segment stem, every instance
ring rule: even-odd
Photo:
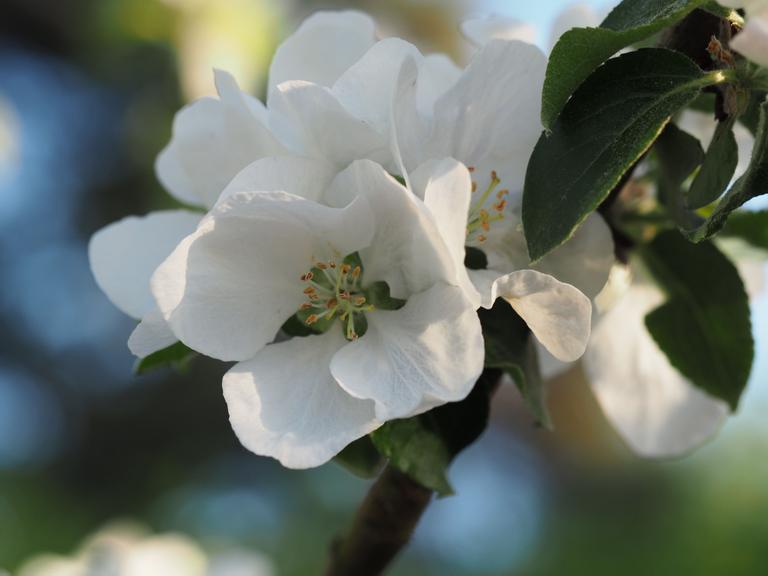
[[[432,497],[432,491],[422,486],[395,468],[388,466],[373,485],[358,511],[348,536],[332,546],[330,562],[325,574],[329,576],[376,576],[381,574],[399,552],[409,541],[416,526]]]

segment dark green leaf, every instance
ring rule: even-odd
[[[759,125],[761,105],[766,101],[766,96],[768,96],[765,92],[753,92],[751,96],[747,107],[743,114],[739,117],[739,121],[751,132],[753,136],[757,135]]]
[[[712,141],[707,151],[702,167],[692,183],[687,196],[687,204],[690,209],[697,209],[707,206],[719,198],[727,188],[734,175],[738,162],[738,147],[733,130],[735,118],[730,119],[719,123]]]
[[[707,0],[625,0],[614,9],[599,28],[577,28],[565,33],[552,50],[546,75],[542,99],[542,122],[545,128],[550,128],[570,97],[597,67],[619,51],[676,23],[697,7],[704,4]]]
[[[685,203],[685,199],[683,195],[683,185],[688,178],[703,162],[705,155],[700,142],[693,136],[681,130],[676,125],[669,123],[656,143],[654,148],[659,168],[659,201],[667,207],[674,221],[680,225],[690,225],[691,217]]]
[[[383,458],[369,437],[365,436],[350,444],[335,457],[334,461],[341,465],[357,476],[367,479],[374,478],[382,470],[384,463]]]
[[[569,239],[576,229],[600,204],[618,184],[628,169],[638,161],[658,137],[671,116],[696,98],[704,85],[723,79],[713,74],[705,75],[692,61],[682,54],[662,49],[643,49],[610,60],[595,72],[576,92],[553,126],[551,133],[542,135],[528,164],[523,203],[523,221],[530,257],[536,261]]]
[[[540,373],[536,347],[530,331],[525,323],[508,303],[499,299],[491,310],[480,309],[479,314],[483,328],[483,333],[486,345],[486,354],[485,365],[490,368],[498,368],[509,374],[513,379],[523,398],[538,424],[548,429],[553,429],[546,404],[543,385]]]
[[[468,397],[463,401],[444,405],[424,414],[408,419],[390,421],[370,435],[374,444],[392,465],[426,487],[435,491],[441,496],[451,495],[453,491],[447,477],[447,470],[454,457],[478,438],[486,428],[489,416],[491,396],[498,383],[500,373],[495,370],[486,370]]]
[[[138,359],[134,366],[134,373],[138,375],[144,374],[151,371],[166,367],[170,367],[179,371],[184,371],[192,360],[199,355],[195,351],[189,348],[180,341],[166,348],[152,354],[142,359]]]
[[[751,161],[747,171],[731,188],[724,196],[710,217],[697,227],[684,231],[691,241],[698,242],[710,238],[722,229],[731,213],[753,198],[768,193],[768,101],[761,105],[761,117]]]
[[[721,235],[739,238],[760,249],[768,250],[768,210],[756,212],[740,211],[732,213],[723,230]]]
[[[661,234],[642,250],[642,257],[653,276],[669,297],[667,302],[647,316],[646,323],[650,333],[675,367],[697,386],[714,396],[723,399],[735,410],[750,374],[754,352],[748,298],[742,281],[734,265],[711,243],[691,244],[675,231],[669,231]]]

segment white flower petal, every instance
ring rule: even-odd
[[[715,434],[721,427],[729,413],[727,404],[711,397],[692,385],[671,364],[645,328],[645,316],[663,302],[663,296],[656,287],[645,285],[633,286],[623,299],[600,319],[594,330],[590,344],[584,359],[584,365],[593,390],[606,416],[631,448],[640,455],[651,457],[669,457],[681,455],[697,447]]]
[[[463,290],[475,308],[480,307],[481,297],[468,274],[465,264],[466,251],[465,246],[468,214],[471,198],[471,180],[469,171],[464,165],[452,159],[446,159],[438,161],[430,161],[419,168],[412,174],[413,192],[422,199],[429,210],[452,258],[457,276],[455,281]]]
[[[465,38],[478,47],[482,47],[494,40],[518,40],[532,44],[536,42],[537,31],[535,27],[528,23],[512,18],[494,15],[486,17],[469,19],[463,22],[461,26],[461,31]]]
[[[216,70],[216,83],[221,99],[203,98],[183,108],[174,119],[172,140],[158,157],[156,168],[158,177],[169,192],[183,202],[193,205],[211,207],[229,182],[241,169],[261,157],[286,153],[285,149],[267,127],[267,115],[262,104],[241,92],[230,74]]]
[[[232,195],[242,192],[264,192],[281,191],[313,201],[318,201],[329,184],[336,175],[336,169],[332,164],[320,159],[301,158],[290,156],[282,157],[269,157],[258,160],[245,168],[236,175],[221,195],[220,202],[224,201]]]
[[[447,56],[443,54],[430,54],[421,59],[417,58],[419,71],[419,81],[417,95],[418,110],[424,117],[431,117],[437,100],[457,83],[463,71]]]
[[[412,296],[401,310],[393,311],[375,311],[367,314],[368,330],[362,338],[345,346],[334,357],[331,363],[331,372],[342,387],[354,397],[375,400],[377,418],[384,420],[411,416],[442,403],[461,400],[469,393],[482,372],[484,360],[484,344],[479,320],[473,308],[460,289],[443,285],[437,285],[428,291]]]
[[[547,62],[543,53],[537,47],[518,41],[493,40],[478,53],[454,87],[435,103],[434,132],[431,139],[430,156],[434,158],[451,156],[469,165],[477,165],[478,161],[493,155],[504,161],[503,164],[525,165],[541,133],[540,114],[540,98]]]
[[[412,293],[423,291],[439,281],[455,284],[456,274],[453,260],[432,219],[425,206],[407,190],[375,163],[363,160],[353,163],[349,168],[338,175],[326,192],[325,200],[331,206],[346,206],[358,196],[362,196],[368,200],[376,220],[376,234],[369,247],[360,252],[365,268],[365,282],[370,283],[378,281],[386,281],[394,297],[403,298]]]
[[[483,248],[488,256],[489,268],[508,272],[521,269],[533,269],[552,276],[563,282],[573,285],[590,298],[596,297],[605,285],[615,261],[615,250],[611,231],[600,214],[592,213],[567,242],[534,264],[531,264],[524,235],[512,214],[508,214],[508,220],[493,227]]]
[[[282,324],[296,312],[305,298],[300,276],[309,271],[314,261],[342,257],[369,245],[374,231],[373,216],[367,202],[361,198],[343,209],[334,209],[282,192],[243,192],[231,195],[216,206],[194,234],[187,237],[158,269],[152,278],[152,290],[161,311],[178,338],[192,349],[221,360],[241,361],[252,357],[274,338]]]
[[[591,327],[591,302],[586,296],[573,286],[561,282],[551,276],[532,270],[521,270],[507,275],[496,281],[497,296],[506,299],[526,323],[536,337],[556,358],[565,362],[573,361],[581,357],[585,350],[589,339]]]
[[[414,59],[418,62],[424,58],[415,46],[398,38],[388,38],[377,43],[356,63],[340,77],[331,90],[342,106],[356,118],[371,126],[380,133],[388,135],[392,104],[398,76],[405,59]]]
[[[318,12],[307,18],[295,32],[279,46],[275,54],[270,69],[269,87],[270,94],[281,83],[293,80],[301,80],[318,84],[330,88],[341,75],[367,52],[375,42],[375,24],[369,16],[360,12],[352,11],[341,12]]]
[[[177,339],[170,327],[163,317],[159,310],[154,310],[143,318],[140,323],[134,330],[130,336],[128,342],[128,346],[131,352],[139,358],[144,358],[154,353],[164,349],[176,343]]]
[[[320,85],[299,81],[291,81],[280,84],[274,92],[270,106],[281,119],[282,124],[281,131],[288,140],[292,148],[308,156],[324,158],[341,168],[346,166],[355,159],[368,158],[384,163],[388,162],[391,156],[388,135],[377,131],[374,127],[352,115],[338,100],[331,90]]]
[[[184,237],[194,231],[201,218],[200,214],[183,210],[154,212],[142,217],[129,217],[104,227],[93,235],[89,244],[89,258],[92,271],[99,287],[120,310],[139,320],[156,307],[150,291],[149,279],[154,271]]]
[[[292,339],[287,342],[267,346],[251,360],[238,364],[225,375],[223,382],[224,393],[233,429],[244,446],[256,454],[273,457],[289,468],[307,468],[321,465],[329,460],[351,442],[372,431],[380,425],[375,419],[373,402],[352,398],[334,380],[328,368],[332,357],[346,343],[340,330],[333,329],[323,335]]]

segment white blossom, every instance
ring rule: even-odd
[[[257,454],[275,457],[288,467],[301,468],[321,465],[352,441],[372,431],[386,420],[414,415],[441,403],[464,399],[483,369],[484,351],[480,325],[471,303],[456,285],[453,264],[423,205],[376,163],[360,160],[338,174],[332,164],[318,160],[284,157],[259,160],[237,176],[195,232],[186,238],[156,271],[150,284],[161,312],[177,338],[196,351],[221,360],[239,362],[223,379],[232,425],[243,444]],[[321,334],[272,343],[281,326],[299,311],[307,325],[326,328]],[[393,297],[405,301],[402,309],[379,309],[367,291],[377,282],[386,282]],[[357,265],[343,259],[359,254]]]
[[[196,542],[185,536],[178,534],[149,535],[141,528],[131,524],[121,523],[107,527],[88,539],[78,552],[70,556],[44,554],[27,561],[18,572],[18,576],[273,576],[273,570],[268,560],[260,554],[236,550],[230,550],[217,554],[207,555]]]

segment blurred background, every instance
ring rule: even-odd
[[[469,52],[456,27],[468,14],[501,13],[523,18],[537,27],[539,44],[547,47],[550,23],[569,1],[414,0],[317,2],[302,0],[0,0],[0,567],[14,571],[23,560],[41,552],[71,553],[84,537],[115,518],[133,519],[159,532],[176,531],[194,536],[210,550],[233,545],[261,551],[271,558],[279,576],[320,574],[330,540],[346,525],[368,485],[332,463],[313,471],[288,471],[241,448],[229,426],[220,387],[224,366],[198,359],[183,376],[169,372],[132,377],[133,360],[124,343],[134,324],[107,301],[91,278],[85,249],[90,235],[101,226],[125,216],[172,205],[154,177],[153,159],[169,138],[173,115],[185,102],[213,92],[212,67],[227,69],[260,96],[274,47],[307,13],[319,8],[355,7],[374,13],[383,28],[418,43],[425,52],[444,51],[462,63]],[[656,463],[638,461],[611,431],[577,368],[551,385],[549,395],[556,433],[536,429],[511,385],[497,398],[492,428],[456,461],[451,474],[458,496],[436,501],[420,526],[414,543],[394,566],[393,575],[636,574],[758,574],[764,569],[768,539],[768,356],[768,299],[753,303],[758,359],[742,408],[717,439],[686,460]]]

